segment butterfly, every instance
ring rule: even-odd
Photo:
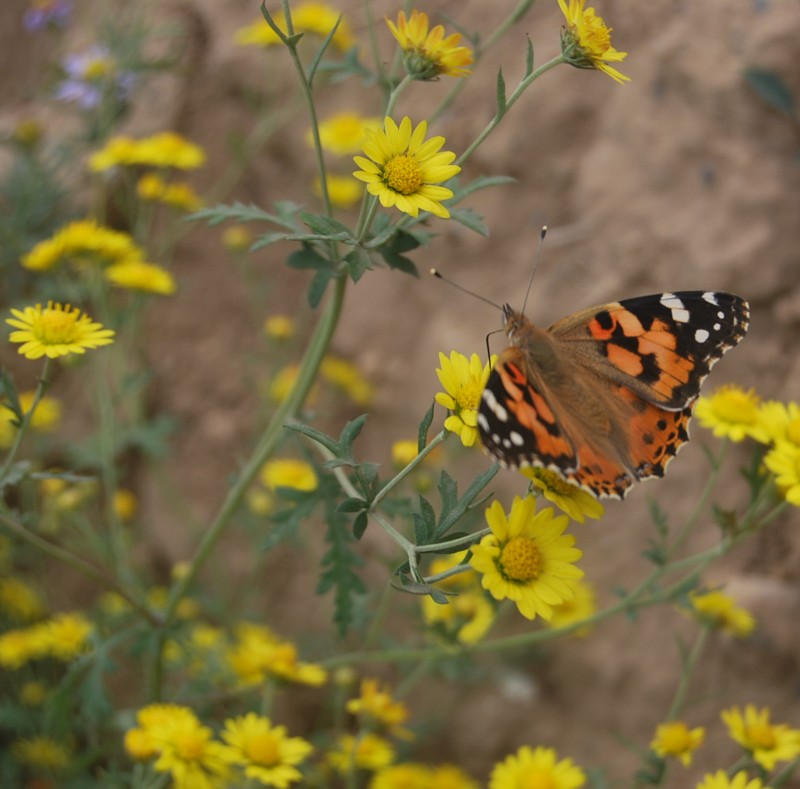
[[[745,336],[749,323],[749,305],[742,297],[724,292],[685,291],[637,297],[588,309],[562,319],[547,329],[540,328],[508,305],[503,306],[505,329],[511,343],[499,356],[480,398],[477,427],[486,450],[503,466],[514,468],[531,465],[551,469],[598,497],[623,498],[635,481],[664,475],[667,465],[686,441],[693,405],[710,368]]]

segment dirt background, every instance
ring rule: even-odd
[[[433,265],[494,301],[520,305],[541,223],[551,228],[527,312],[544,325],[580,308],[643,293],[695,288],[732,290],[750,299],[753,325],[747,340],[716,367],[707,386],[734,380],[768,398],[796,399],[800,386],[800,311],[798,126],[764,104],[742,78],[748,66],[774,71],[800,96],[800,4],[788,1],[605,0],[597,10],[614,26],[614,44],[631,53],[622,70],[633,79],[624,87],[599,74],[560,66],[529,91],[467,165],[465,176],[511,174],[516,184],[476,194],[468,201],[492,230],[487,240],[452,222],[433,222],[436,240],[413,255],[421,272]],[[252,256],[267,290],[255,311],[247,307],[250,294],[220,244],[220,230],[194,227],[181,243],[174,268],[181,291],[153,308],[147,329],[155,375],[153,402],[178,420],[169,467],[136,479],[147,537],[144,559],[161,568],[190,555],[195,538],[165,502],[163,479],[204,524],[224,497],[230,472],[246,454],[259,408],[253,365],[261,322],[269,312],[291,312],[308,334],[315,318],[305,304],[306,277],[281,265],[288,248],[271,247]],[[694,628],[673,610],[647,610],[635,624],[623,619],[606,623],[582,641],[571,640],[509,663],[484,659],[480,682],[452,689],[437,683],[409,698],[416,720],[427,720],[432,732],[424,757],[454,760],[482,778],[494,761],[525,743],[551,745],[585,766],[602,765],[618,780],[638,764],[617,738],[645,744],[669,705],[681,661],[675,635],[690,640]],[[386,463],[391,441],[412,436],[436,389],[437,351],[483,352],[485,334],[499,325],[498,313],[435,281],[378,269],[351,288],[333,350],[357,363],[376,387],[376,400],[359,446],[363,457]],[[692,687],[688,721],[709,727],[709,742],[690,771],[674,772],[670,787],[690,786],[702,771],[731,763],[737,755],[717,716],[725,706],[750,702],[773,707],[774,718],[800,727],[800,521],[795,512],[709,570],[707,584],[721,583],[758,617],[759,632],[747,642],[714,639]],[[149,4],[147,13],[187,30],[180,73],[159,77],[137,95],[127,129],[139,135],[174,128],[204,146],[210,156],[199,182],[210,190],[228,167],[231,135],[247,133],[255,118],[247,100],[255,92],[284,109],[295,96],[286,55],[235,47],[232,32],[258,17],[256,0],[188,0]],[[651,534],[646,501],[654,494],[676,525],[690,510],[704,481],[706,433],[695,426],[694,438],[662,482],[640,487],[623,503],[609,503],[603,522],[576,527],[588,578],[598,587],[601,604],[612,602],[614,586],[632,587],[649,569],[640,556]],[[538,64],[557,54],[561,16],[556,3],[542,0],[505,40],[488,51],[457,102],[435,126],[451,150],[461,151],[492,117],[497,67],[513,87],[523,71],[526,33],[534,40]],[[45,38],[19,37],[22,0],[0,6],[0,121],[5,129],[30,113],[46,120],[55,134],[70,116],[30,94],[50,56]],[[277,198],[317,206],[308,191],[314,163],[300,140],[307,124],[300,113],[274,133],[229,197],[269,208]],[[315,568],[296,546],[283,546],[269,559],[260,587],[270,623],[291,635],[298,620],[323,633],[330,609],[313,594]],[[450,17],[467,29],[492,30],[512,7],[510,3],[436,2],[425,7],[437,22]],[[377,114],[377,91],[351,80],[320,93],[320,116],[351,108]],[[418,122],[452,87],[447,81],[412,85],[397,109]],[[67,37],[75,47],[89,41],[103,3],[79,3],[79,20]],[[363,547],[374,580],[385,582],[386,542],[371,532]],[[249,559],[244,544],[231,539],[219,558],[225,576],[235,577]],[[318,425],[335,432],[357,409],[317,415]],[[463,485],[488,461],[475,454],[459,459]],[[716,527],[707,519],[690,541],[692,550],[712,544]],[[343,1],[356,34],[364,34],[363,6]],[[522,491],[518,478],[505,473],[494,486],[500,496]],[[372,2],[374,16],[396,15],[396,4]],[[723,491],[726,504],[742,498],[736,485]],[[304,543],[313,545],[318,524],[310,524]],[[408,601],[393,602],[398,618]]]

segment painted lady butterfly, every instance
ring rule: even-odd
[[[744,299],[729,293],[690,291],[638,297],[589,309],[567,317],[547,329],[540,328],[506,304],[503,308],[505,330],[512,344],[501,353],[482,394],[478,418],[479,433],[486,448],[502,465],[512,468],[529,465],[550,468],[599,497],[623,498],[635,480],[663,476],[667,465],[688,437],[688,425],[702,382],[716,361],[743,338],[748,328],[749,306]]]

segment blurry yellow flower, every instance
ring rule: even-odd
[[[432,80],[441,75],[460,77],[471,73],[468,67],[473,63],[473,53],[468,47],[460,46],[461,34],[455,33],[446,37],[443,25],[437,25],[429,30],[428,16],[424,13],[412,10],[409,20],[403,11],[399,12],[396,24],[387,19],[387,24],[404,52],[404,64],[407,72],[417,80]]]
[[[78,264],[89,262],[97,262],[105,264],[128,260],[134,260],[143,258],[143,251],[133,240],[129,234],[98,225],[96,221],[90,219],[72,222],[62,227],[50,238],[37,243],[21,260],[21,266],[36,271],[49,270],[62,260],[68,259]]]
[[[340,112],[319,123],[318,130],[322,147],[326,150],[336,155],[346,155],[356,153],[360,150],[363,143],[368,129],[379,131],[382,126],[381,118],[363,116],[355,112]],[[309,130],[306,140],[309,144],[313,144],[313,138]]]
[[[31,419],[30,426],[34,429],[46,432],[53,431],[61,419],[62,409],[60,401],[50,395],[45,395],[40,398],[35,411]],[[25,391],[18,394],[18,398],[23,414],[27,414],[33,403],[35,395],[35,391]]]
[[[650,745],[651,749],[659,756],[663,758],[670,757],[675,757],[685,766],[690,766],[692,761],[693,753],[704,742],[705,730],[702,726],[690,730],[683,721],[670,721],[658,725],[654,738]]]
[[[719,438],[728,438],[735,442],[741,442],[748,436],[764,443],[768,441],[768,436],[759,418],[760,399],[753,390],[747,391],[733,384],[727,384],[709,395],[699,397],[695,406],[694,413],[703,427],[712,430],[714,435]]]
[[[430,770],[426,765],[409,762],[382,767],[373,777],[369,784],[367,789],[438,789],[437,785],[432,783]]]
[[[259,516],[267,516],[274,510],[274,498],[266,491],[260,488],[253,488],[247,491],[246,497],[247,505],[252,513]]]
[[[343,392],[358,405],[365,406],[371,404],[373,393],[372,386],[353,363],[345,359],[328,354],[324,357],[320,366],[320,373],[325,380]]]
[[[171,295],[176,291],[177,286],[173,277],[170,273],[158,265],[136,260],[132,260],[113,264],[104,270],[105,277],[114,285],[128,289],[161,295]]]
[[[32,660],[39,658],[43,654],[37,631],[33,628],[23,628],[8,631],[0,635],[0,667],[5,669],[16,670]]]
[[[138,509],[138,500],[135,494],[129,489],[121,488],[115,491],[113,501],[113,507],[117,518],[123,522],[127,522],[133,519]]]
[[[410,119],[407,115],[398,126],[391,117],[385,117],[383,130],[366,130],[366,140],[361,148],[366,156],[357,156],[353,158],[360,170],[353,173],[354,177],[366,183],[368,192],[377,197],[384,208],[393,207],[416,218],[420,211],[427,211],[441,218],[450,218],[450,213],[442,202],[454,196],[452,190],[440,185],[459,173],[462,168],[452,163],[456,157],[454,152],[440,150],[445,143],[445,137],[438,136],[425,140],[427,122],[423,121],[413,128]]]
[[[469,586],[448,597],[448,604],[439,604],[429,596],[422,597],[423,620],[448,642],[455,642],[463,644],[474,644],[481,640],[487,633],[494,621],[495,615],[494,607],[480,587],[474,581]],[[457,576],[438,583],[437,586],[443,587],[446,583],[462,576]]]
[[[756,623],[752,614],[743,608],[736,607],[735,602],[731,597],[720,591],[712,591],[704,593],[692,593],[689,599],[696,616],[701,622],[710,626],[719,628],[741,638],[749,636],[754,629]]]
[[[435,394],[435,401],[451,412],[444,422],[444,428],[458,434],[464,446],[473,446],[478,436],[477,420],[480,401],[482,393],[496,359],[494,355],[486,365],[482,365],[478,355],[473,353],[469,360],[462,354],[452,350],[449,358],[440,352],[439,357],[440,367],[436,371],[438,378],[445,391]]]
[[[559,5],[567,21],[567,26],[562,28],[561,41],[562,53],[566,61],[577,68],[601,70],[621,84],[631,79],[608,64],[611,62],[620,62],[627,57],[627,53],[618,51],[612,46],[610,37],[611,29],[606,26],[602,18],[596,15],[593,7],[584,8],[586,0],[558,0]]]
[[[779,761],[790,761],[800,756],[800,730],[794,729],[785,724],[770,724],[770,711],[768,707],[758,710],[751,703],[744,708],[744,713],[736,706],[722,712],[721,716],[729,731],[731,738],[744,748],[757,763],[767,771],[773,770]]]
[[[225,756],[226,761],[243,769],[245,777],[265,785],[284,788],[301,779],[303,774],[296,767],[313,751],[312,744],[299,737],[289,737],[285,726],[274,726],[269,719],[251,712],[243,716],[227,719],[221,736],[228,746]]]
[[[29,622],[41,617],[45,611],[44,603],[39,593],[23,580],[12,577],[0,578],[0,610],[12,620],[20,622]]]
[[[264,331],[267,336],[275,340],[284,341],[290,339],[294,336],[295,330],[294,320],[290,317],[286,315],[273,315],[266,319],[264,325]]]
[[[346,710],[360,719],[360,726],[371,730],[378,729],[400,736],[407,736],[411,733],[402,727],[409,715],[406,705],[402,702],[395,700],[388,688],[381,689],[378,679],[366,678],[361,681],[360,697],[347,701]]]
[[[283,402],[294,387],[299,371],[299,365],[289,365],[279,370],[270,383],[268,392],[271,400],[277,403]]]
[[[95,172],[101,172],[117,166],[149,166],[161,168],[172,168],[186,170],[199,168],[205,163],[206,157],[202,148],[174,132],[163,132],[138,140],[122,136],[111,138],[102,149],[94,153],[89,160],[90,169]]]
[[[235,253],[239,253],[247,251],[253,242],[253,234],[243,225],[236,225],[228,226],[222,233],[222,242],[226,249]]]
[[[35,119],[30,118],[23,119],[16,124],[13,131],[13,141],[22,147],[30,149],[35,147],[39,142],[43,135],[43,129],[41,124]]]
[[[329,199],[333,206],[348,209],[357,203],[363,195],[363,185],[351,176],[344,176],[332,174],[328,174],[326,179]],[[322,197],[321,181],[318,177],[313,181],[312,190],[316,196]]]
[[[395,753],[393,748],[389,741],[375,734],[367,733],[358,737],[348,734],[342,735],[339,739],[335,748],[328,752],[326,759],[329,765],[338,772],[344,774],[349,774],[355,769],[366,770],[374,772],[389,765],[394,761]]]
[[[585,522],[586,517],[598,519],[604,514],[604,507],[596,498],[587,491],[576,485],[566,480],[558,473],[549,469],[534,467],[520,468],[520,472],[532,482],[535,487],[546,499],[554,504],[572,519],[581,523]]]
[[[73,353],[82,354],[88,349],[93,349],[113,342],[114,331],[106,329],[99,323],[94,322],[77,308],[48,301],[47,307],[43,309],[38,303],[35,307],[26,307],[22,310],[12,308],[11,312],[14,317],[5,319],[7,323],[18,330],[11,333],[9,338],[11,342],[23,343],[17,351],[26,358],[34,360],[42,357],[55,358]]]
[[[47,696],[47,688],[41,682],[35,681],[27,681],[21,686],[19,694],[19,699],[22,704],[28,707],[38,707],[43,703]]]
[[[724,770],[719,770],[714,774],[706,774],[701,782],[696,785],[696,789],[770,789],[770,787],[763,784],[760,778],[756,778],[750,779],[745,771],[739,771],[730,779]]]
[[[17,740],[12,747],[13,754],[17,761],[28,766],[46,770],[50,772],[60,772],[68,766],[70,761],[70,753],[66,746],[46,736],[36,736],[31,738]]]
[[[489,779],[488,789],[520,789],[520,787],[549,787],[553,789],[577,789],[585,784],[586,778],[584,772],[568,758],[557,761],[557,755],[555,749],[539,747],[533,749],[524,745],[516,753],[509,756],[503,761],[495,765]]]
[[[127,730],[124,737],[124,745],[127,752],[134,758],[140,760],[148,760],[154,758],[161,750],[164,740],[175,733],[193,726],[198,723],[195,715],[189,708],[178,705],[155,703],[142,708],[137,712],[136,719],[138,727]],[[191,738],[187,738],[188,745]]]
[[[202,201],[187,182],[167,182],[159,175],[155,173],[149,173],[142,176],[137,183],[137,193],[140,199],[150,202],[160,202],[187,211],[198,210],[202,205]]]
[[[443,764],[430,767],[430,778],[431,786],[435,789],[479,789],[479,783],[474,780],[460,768],[454,765],[446,764]]]
[[[408,439],[394,442],[391,448],[391,454],[393,465],[397,468],[403,468],[416,458],[418,454],[418,441]]]
[[[341,16],[340,12],[327,4],[316,2],[304,2],[291,8],[291,17],[295,33],[313,33],[323,38],[328,36]],[[280,43],[280,39],[264,19],[260,20],[235,32],[235,42],[241,46],[253,45],[260,46],[271,46]],[[331,41],[340,51],[346,51],[354,45],[355,41],[346,18],[342,18]],[[272,20],[285,34],[288,28],[282,12],[271,13]]]
[[[800,447],[787,441],[782,441],[767,453],[764,459],[764,464],[775,476],[777,486],[786,500],[794,506],[800,506]]]
[[[759,422],[764,431],[766,437],[773,443],[787,442],[796,446],[800,446],[800,405],[794,402],[786,404],[776,401],[769,401],[762,404],[759,410]]]
[[[272,491],[282,487],[308,492],[315,490],[318,484],[316,473],[312,465],[304,461],[293,459],[277,459],[266,462],[261,468],[260,477],[265,486]]]
[[[548,623],[548,627],[557,628],[565,627],[583,621],[593,615],[596,611],[596,595],[593,587],[582,579],[576,579],[573,585],[574,597],[553,607],[553,616]],[[588,626],[573,631],[574,636],[585,636],[589,630]]]
[[[68,662],[86,652],[89,647],[90,637],[94,629],[92,624],[82,612],[59,613],[40,626],[41,630],[40,636],[42,648],[46,654],[64,662]]]
[[[554,511],[550,508],[535,512],[535,500],[529,496],[523,499],[516,497],[507,515],[499,501],[494,501],[486,511],[486,519],[492,533],[484,537],[478,545],[473,546],[471,564],[482,576],[482,584],[496,600],[512,599],[522,615],[531,620],[538,615],[547,621],[553,617],[553,607],[574,597],[574,582],[583,576],[583,571],[573,565],[583,554],[575,546],[574,536],[563,534],[569,522],[565,516],[554,517]]]

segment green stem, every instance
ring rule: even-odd
[[[455,164],[462,165],[484,141],[494,129],[505,115],[517,101],[530,84],[552,68],[566,61],[564,55],[560,54],[533,71],[519,83],[511,96],[507,98],[504,108],[498,108],[494,117],[466,150],[456,159]]]
[[[50,369],[51,362],[51,358],[45,358],[41,374],[39,377],[33,400],[29,409],[23,415],[22,421],[16,432],[13,443],[7,455],[4,463],[0,472],[0,480],[4,480],[15,458],[24,437],[28,429],[37,407],[49,384],[48,378]]]
[[[665,720],[669,721],[673,721],[680,715],[694,670],[708,640],[709,631],[709,627],[702,627],[689,654],[684,662],[679,682],[674,696]]]
[[[486,528],[472,534],[462,537],[427,545],[415,546],[418,553],[446,551],[455,548],[464,547],[468,547],[477,542],[484,536],[491,533],[491,529]]]
[[[414,77],[407,73],[404,77],[392,91],[389,96],[385,110],[385,117],[391,117],[397,102],[401,94],[410,83],[414,81]]]

